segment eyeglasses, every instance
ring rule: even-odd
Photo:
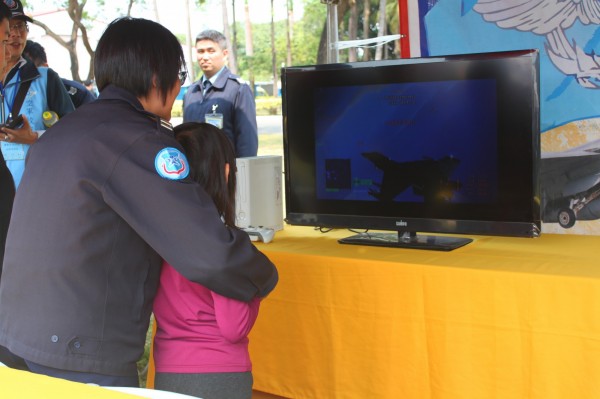
[[[29,32],[29,28],[27,23],[19,23],[10,26],[10,31],[13,32],[13,31],[19,33]]]
[[[188,73],[186,70],[183,70],[178,73],[180,84],[183,85],[187,79]]]

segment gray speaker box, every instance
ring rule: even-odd
[[[282,166],[282,156],[276,155],[267,155],[263,156],[236,158],[237,173],[236,178],[237,182],[236,201],[236,225],[241,228],[254,227],[261,227],[270,228],[276,231],[283,229]]]

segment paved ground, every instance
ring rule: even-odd
[[[268,116],[257,116],[258,132],[260,134],[283,134],[282,121],[282,115],[270,115]]]

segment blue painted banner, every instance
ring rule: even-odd
[[[600,19],[600,0],[408,0],[404,6],[408,11],[410,57],[430,56],[512,50],[536,48],[540,50],[540,88],[542,161],[542,203],[544,211],[544,232],[600,234],[600,159],[600,112],[600,55]],[[567,163],[566,158],[575,159]]]

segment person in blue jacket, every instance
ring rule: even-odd
[[[86,86],[79,82],[71,80],[62,77],[60,78],[72,100],[74,106],[77,108],[93,101],[97,98]],[[36,67],[48,67],[47,55],[44,47],[39,43],[28,39],[22,55],[32,60]]]
[[[214,30],[205,30],[196,36],[196,49],[198,63],[203,72],[201,79],[190,85],[184,97],[183,104],[183,122],[204,122],[212,124],[222,129],[234,145],[236,157],[248,157],[257,155],[258,145],[258,139],[256,115],[256,108],[253,94],[248,84],[239,77],[230,72],[225,64],[228,55],[227,40],[223,34]]]
[[[46,129],[43,122],[42,115],[44,111],[52,110],[61,118],[75,109],[71,99],[57,73],[49,68],[37,68],[33,63],[22,56],[27,40],[29,29],[28,23],[34,21],[24,13],[22,3],[18,0],[3,0],[12,12],[9,24],[10,28],[10,34],[7,45],[10,53],[8,64],[9,71],[3,79],[4,111],[8,119],[15,118],[20,114],[24,115],[27,121],[26,126],[32,128],[9,130],[1,129],[7,136],[1,143],[1,149],[7,165],[12,174],[17,189],[25,168],[25,158],[30,147]]]

